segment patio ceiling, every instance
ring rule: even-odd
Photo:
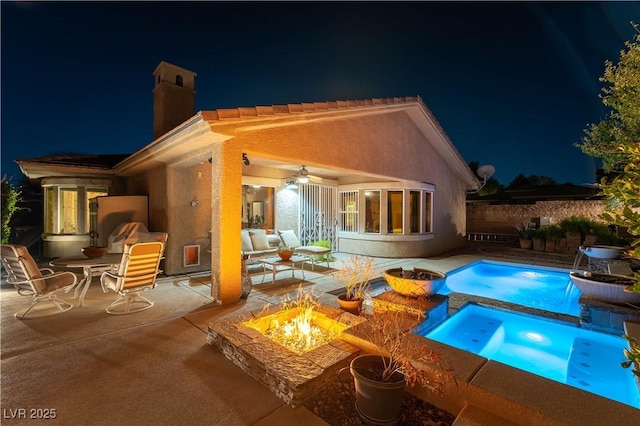
[[[248,165],[243,165],[243,176],[262,177],[276,179],[286,179],[297,175],[303,164],[299,164],[261,157],[257,157],[247,154],[250,164]],[[395,178],[380,176],[360,174],[350,170],[335,169],[324,166],[304,164],[311,177],[310,183],[333,183],[348,184],[362,182],[367,182],[395,180]]]

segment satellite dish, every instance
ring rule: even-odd
[[[490,178],[494,175],[495,171],[495,167],[492,165],[482,165],[484,166],[480,166],[477,170],[477,175],[481,178],[483,178],[486,182],[486,179]]]

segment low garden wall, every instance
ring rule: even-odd
[[[510,205],[489,205],[467,204],[467,233],[517,234],[516,225],[542,218],[548,218],[550,224],[558,224],[561,220],[575,216],[581,217],[600,222],[599,215],[604,211],[606,200],[572,200],[570,201],[539,201],[534,204]]]

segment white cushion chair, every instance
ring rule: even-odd
[[[103,272],[100,279],[102,287],[105,294],[110,288],[120,296],[110,305],[105,309],[108,314],[126,314],[138,312],[152,307],[154,303],[140,295],[141,292],[155,288],[157,275],[161,272],[159,267],[164,249],[164,243],[160,241],[135,243],[131,245],[126,245],[121,262],[116,272],[108,271]],[[137,305],[133,310],[132,305]],[[121,305],[125,306],[121,310]]]
[[[293,230],[280,230],[278,233],[284,246],[290,247],[294,249],[294,253],[305,256],[311,261],[312,266],[312,270],[314,270],[317,259],[325,256],[327,267],[330,267],[329,262],[329,254],[331,253],[331,249],[318,246],[303,246],[299,239]]]
[[[70,291],[78,282],[78,277],[74,273],[66,271],[56,272],[49,268],[40,269],[26,247],[21,245],[1,244],[1,255],[2,263],[7,273],[7,282],[14,285],[20,295],[33,295],[33,301],[31,305],[22,311],[15,314],[16,318],[23,319],[38,318],[69,311],[73,306],[65,301],[57,298],[57,293]],[[57,310],[45,309],[32,310],[42,302],[50,302]],[[36,315],[29,316],[30,312]]]

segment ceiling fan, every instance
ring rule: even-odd
[[[318,176],[310,175],[308,171],[305,166],[306,165],[301,165],[302,168],[298,171],[298,173],[296,177],[297,178],[297,182],[303,184],[309,183],[310,181],[320,183],[318,182],[322,182],[322,178]]]

